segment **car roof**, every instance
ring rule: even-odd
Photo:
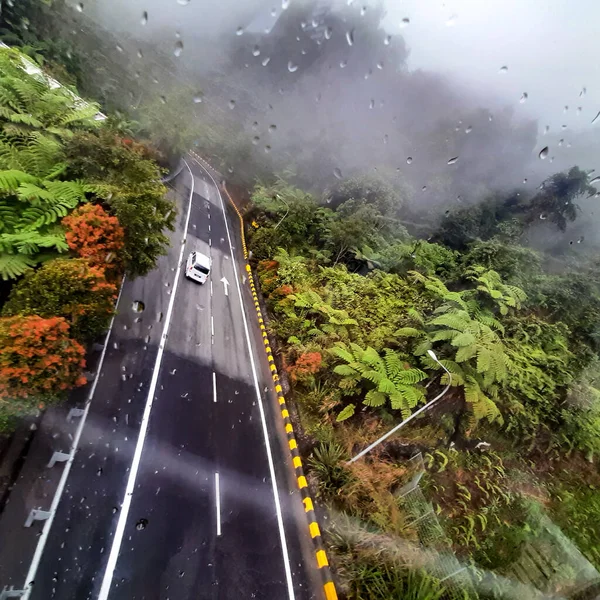
[[[207,268],[210,268],[210,258],[207,256],[197,251],[194,252],[195,256],[195,264],[198,264]]]

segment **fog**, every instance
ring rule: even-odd
[[[121,108],[142,122],[155,110],[162,125],[193,134],[193,142],[229,179],[249,186],[255,177],[268,178],[277,173],[321,195],[343,178],[363,173],[376,173],[400,188],[410,210],[435,216],[450,208],[475,202],[501,192],[533,193],[547,175],[575,166],[595,170],[600,152],[597,129],[600,121],[592,122],[600,109],[600,79],[596,60],[599,45],[594,30],[600,7],[591,1],[572,3],[556,0],[478,2],[474,0],[360,2],[343,0],[221,1],[177,0],[89,0],[82,5],[54,6],[60,17],[57,29],[89,60],[81,87],[111,108]],[[594,203],[583,202],[586,217],[593,217]],[[549,149],[544,161],[538,156],[547,145]]]

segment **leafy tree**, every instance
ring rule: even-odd
[[[342,182],[329,194],[330,200],[330,207],[336,209],[344,203],[350,200],[363,201],[374,207],[383,215],[391,215],[400,211],[405,200],[397,188],[390,184],[390,182],[380,175],[366,174],[350,178]]]
[[[367,390],[362,402],[368,406],[379,407],[385,405],[389,401],[391,408],[401,411],[403,418],[407,418],[414,407],[425,398],[424,390],[417,384],[428,376],[419,369],[411,368],[403,362],[398,354],[390,349],[384,349],[382,357],[373,347],[362,348],[353,342],[349,346],[339,341],[331,350],[331,353],[345,362],[336,366],[333,371],[341,377],[339,384],[341,389],[347,394],[355,394],[362,389]],[[356,404],[349,404],[338,416],[338,421],[345,420],[354,414]]]
[[[86,176],[95,182],[96,190],[104,199],[110,211],[117,219],[124,231],[124,245],[121,251],[127,274],[134,277],[148,273],[155,265],[157,258],[165,253],[170,241],[164,233],[165,227],[172,230],[176,212],[174,203],[166,197],[166,189],[159,181],[160,171],[153,159],[155,153],[144,144],[116,136],[112,132],[106,131],[97,136],[83,133],[72,137],[67,147],[67,155],[69,163],[69,173],[76,177]]]
[[[66,240],[70,249],[75,255],[88,261],[90,265],[100,267],[109,273],[119,269],[121,258],[120,254],[124,244],[124,232],[117,218],[108,215],[100,205],[87,204],[78,208],[61,221],[66,231]]]
[[[7,318],[0,318],[0,403],[9,405],[13,398],[27,398],[41,395],[43,397],[57,395],[73,387],[85,384],[86,380],[80,375],[85,364],[85,350],[80,344],[69,337],[69,326],[65,319],[59,317],[45,318],[34,316],[15,316]]]
[[[575,166],[566,173],[556,173],[543,182],[541,191],[533,197],[528,207],[527,222],[531,223],[541,219],[549,219],[561,231],[565,231],[568,222],[576,220],[578,208],[575,200],[586,195],[593,196],[597,190],[589,184],[588,174]]]
[[[3,316],[24,315],[38,315],[45,318],[57,316],[63,317],[70,326],[71,335],[80,342],[90,342],[97,338],[107,327],[112,314],[116,290],[115,286],[106,281],[103,268],[92,266],[84,259],[55,259],[34,272],[29,273],[13,287],[2,312]]]

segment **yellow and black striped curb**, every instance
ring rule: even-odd
[[[296,477],[298,487],[300,491],[309,526],[309,531],[315,545],[316,560],[324,581],[325,600],[336,600],[337,596],[319,526],[316,517],[312,500],[310,496],[308,485],[303,469],[302,462],[295,437],[292,424],[282,390],[269,341],[251,271],[251,267],[247,264],[246,266],[254,303],[257,314],[262,337],[271,373],[274,383],[280,410],[284,423]]]

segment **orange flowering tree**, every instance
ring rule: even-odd
[[[110,318],[114,310],[114,303],[116,296],[116,286],[106,281],[104,269],[98,266],[94,266],[84,259],[56,259],[46,263],[42,268],[29,273],[14,286],[2,312],[3,316],[24,315],[36,315],[47,318],[55,316],[63,317],[70,326],[72,337],[81,342],[89,342],[95,340],[107,329]]]
[[[108,214],[99,204],[87,204],[79,207],[69,215],[63,218],[62,223],[66,230],[66,239],[70,249],[79,257],[88,260],[91,265],[104,268],[109,276],[113,275],[122,267],[121,251],[124,245],[124,231],[117,218]]]
[[[85,351],[83,346],[69,337],[69,325],[64,318],[56,317],[45,319],[38,316],[15,316],[0,319],[0,431],[9,427],[12,421],[16,418],[32,412],[35,408],[43,408],[45,402],[72,388],[87,383],[81,372],[85,365]]]
[[[320,352],[305,352],[299,356],[294,365],[291,365],[288,370],[293,381],[298,381],[307,383],[313,379],[313,375],[319,371],[322,365],[322,356]]]

